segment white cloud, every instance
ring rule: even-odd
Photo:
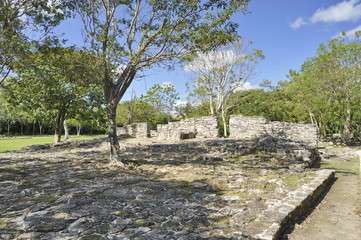
[[[176,106],[174,107],[185,107],[187,105],[187,101],[177,100],[174,105]]]
[[[175,86],[172,82],[168,81],[167,82],[163,82],[161,85],[164,87],[174,87],[175,89]]]
[[[249,82],[245,82],[244,84],[243,82],[243,85],[235,89],[235,92],[240,91],[246,91],[254,89],[258,89],[261,88],[257,85],[253,85],[253,84]]]
[[[352,40],[353,39],[355,39],[355,34],[357,31],[361,31],[361,25],[359,25],[359,26],[355,28],[348,31],[346,31],[346,35],[345,37]],[[332,38],[335,38],[343,35],[341,34],[343,33],[340,33],[336,35]]]
[[[361,5],[360,0],[352,0],[348,1],[344,1],[335,5],[333,5],[325,9],[319,9],[315,12],[311,18],[311,22],[315,23],[318,22],[333,22],[352,21],[356,21],[360,19],[361,17]]]
[[[297,18],[294,22],[290,23],[290,25],[293,29],[297,29],[303,25],[306,25],[307,23],[307,21],[302,17],[298,17],[300,18]]]
[[[346,0],[331,6],[327,8],[321,8],[317,9],[313,15],[309,18],[299,17],[292,23],[290,25],[292,28],[296,29],[304,25],[311,23],[325,22],[326,23],[340,22],[351,21],[356,21],[361,19],[361,5],[360,0],[350,0],[348,1]]]

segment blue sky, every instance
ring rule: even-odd
[[[298,70],[307,57],[315,56],[317,47],[322,43],[326,43],[343,31],[350,32],[361,29],[361,0],[252,0],[249,6],[250,13],[246,15],[238,14],[233,17],[233,20],[239,24],[239,34],[246,40],[250,40],[254,42],[254,47],[263,50],[265,58],[257,67],[257,75],[249,84],[254,87],[264,80],[268,80],[275,84],[279,81],[287,80],[286,75],[290,69]],[[123,100],[129,100],[134,91],[137,97],[145,93],[153,84],[158,83],[170,82],[175,85],[177,90],[181,96],[181,100],[186,100],[186,90],[185,83],[191,80],[189,73],[184,72],[180,66],[175,66],[175,71],[170,71],[159,69],[155,69],[147,72],[142,79],[136,79],[129,88]],[[79,43],[81,38],[79,37],[80,27],[76,19],[72,19],[65,24],[72,27],[67,29],[67,33],[66,37],[70,38],[70,43]]]

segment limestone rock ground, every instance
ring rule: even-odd
[[[148,148],[140,147],[136,144],[123,142],[122,158],[127,162],[128,169],[108,168],[108,149],[106,144],[91,147],[86,145],[73,149],[44,149],[32,152],[8,152],[0,154],[0,239],[106,239],[113,240],[140,239],[185,239],[272,239],[278,237],[280,227],[288,216],[299,210],[300,203],[330,177],[330,171],[306,170],[296,167],[284,157],[258,154],[242,156],[234,155],[226,157],[218,152],[213,152],[208,146],[191,148],[192,143],[183,148],[179,145],[163,147],[158,144]]]
[[[333,148],[335,149],[326,151],[322,163],[322,168],[328,168],[335,169],[337,179],[327,194],[317,207],[313,210],[311,214],[302,221],[295,225],[294,229],[289,229],[288,233],[283,236],[283,239],[296,240],[324,239],[331,240],[357,240],[361,239],[361,179],[360,170],[361,166],[360,161],[361,155],[361,151],[357,152],[353,149]]]

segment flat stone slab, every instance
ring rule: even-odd
[[[131,143],[123,143],[122,157],[130,168],[126,169],[108,168],[107,144],[94,147],[87,146],[73,149],[47,149],[34,152],[14,152],[0,153],[0,239],[168,239],[278,239],[287,222],[301,214],[310,207],[334,175],[333,171],[313,169],[302,169],[294,167],[295,163],[282,157],[261,154],[241,155],[225,155],[219,148],[213,148],[208,145],[192,147],[192,141],[186,149],[179,144],[165,145],[157,143],[142,145]]]

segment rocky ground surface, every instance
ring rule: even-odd
[[[318,205],[313,210],[309,215],[302,219],[291,228],[283,235],[283,239],[296,240],[322,239],[337,240],[357,240],[361,239],[361,179],[360,170],[361,166],[360,161],[361,155],[361,151],[356,149],[348,148],[333,147],[323,150],[323,160],[321,163],[321,168],[328,169],[334,169],[336,172],[336,180],[329,191]]]
[[[163,144],[150,141],[141,143],[137,140],[122,141],[122,158],[127,163],[128,169],[108,168],[108,148],[106,143],[98,144],[80,144],[75,148],[48,149],[40,147],[35,151],[24,151],[0,153],[0,239],[107,239],[111,240],[144,239],[265,239],[277,238],[287,221],[302,211],[302,208],[317,196],[313,192],[332,178],[332,170],[304,169],[303,165],[284,156],[251,153],[242,149],[239,143],[217,141],[202,145],[191,140],[183,144]]]

